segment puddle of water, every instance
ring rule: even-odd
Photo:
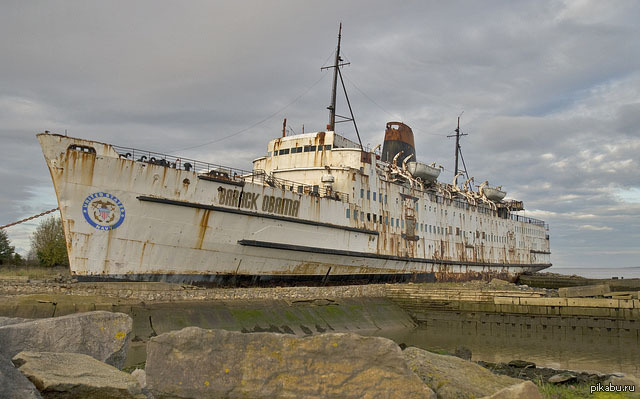
[[[456,329],[421,327],[413,330],[398,330],[383,332],[376,334],[392,339],[396,342],[425,349],[453,353],[456,348],[463,346],[471,349],[473,361],[506,362],[517,359],[531,361],[540,367],[608,373],[622,372],[640,376],[640,347],[635,339],[589,335],[564,335],[532,333],[512,333],[499,335],[479,332],[467,332]]]

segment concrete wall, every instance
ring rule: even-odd
[[[589,335],[626,338],[640,344],[640,300],[541,297],[532,292],[521,292],[495,289],[485,290],[441,289],[430,290],[416,286],[395,286],[388,289],[388,297],[410,314],[413,319],[421,326],[460,329],[474,333],[486,332],[519,334],[524,331],[539,333],[548,333],[566,336]]]

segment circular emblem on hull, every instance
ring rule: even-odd
[[[101,230],[113,230],[121,225],[125,218],[125,209],[122,203],[118,198],[111,194],[103,192],[99,192],[89,195],[84,201],[82,207],[82,211],[85,218],[88,223],[95,228]]]

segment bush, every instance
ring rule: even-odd
[[[37,259],[42,266],[69,266],[67,250],[61,220],[55,217],[51,217],[42,221],[33,234],[31,240],[32,251],[35,253]]]

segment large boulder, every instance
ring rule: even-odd
[[[22,352],[13,357],[13,362],[19,369],[37,388],[46,398],[67,399],[65,398],[102,399],[106,398],[115,399],[144,399],[145,397],[135,377],[97,360],[90,356],[77,353],[29,352]]]
[[[15,368],[10,359],[4,357],[0,354],[0,397],[4,399],[42,399],[42,398],[35,386],[18,370]]]
[[[29,321],[33,321],[31,320],[33,319],[19,318],[0,317],[0,327],[8,325],[16,324]]]
[[[614,375],[609,378],[602,384],[597,384],[608,387],[610,392],[618,389],[621,391],[627,387],[627,392],[635,392],[636,397],[640,397],[640,378],[634,376],[630,374],[624,375]],[[634,391],[630,391],[631,388]]]
[[[537,386],[533,382],[529,381],[524,381],[524,382],[505,388],[497,392],[490,396],[487,396],[481,399],[543,399]]]
[[[388,339],[376,337],[365,337],[351,333],[325,334],[302,338],[286,334],[264,333],[243,333],[220,330],[206,330],[195,327],[189,327],[182,330],[162,334],[150,340],[147,347],[146,377],[147,387],[156,398],[301,398],[312,399],[317,398],[416,399],[435,398],[434,393],[407,367],[399,347]]]
[[[523,382],[522,380],[494,374],[490,371],[472,362],[461,359],[457,357],[437,354],[413,347],[409,347],[402,352],[409,366],[429,387],[435,391],[439,399],[470,399],[491,395],[504,388]]]
[[[132,320],[127,314],[102,311],[81,313],[52,318],[40,319],[0,327],[0,353],[9,358],[23,351],[50,352],[67,352],[87,354],[99,360],[119,368],[123,367],[131,336]]]

